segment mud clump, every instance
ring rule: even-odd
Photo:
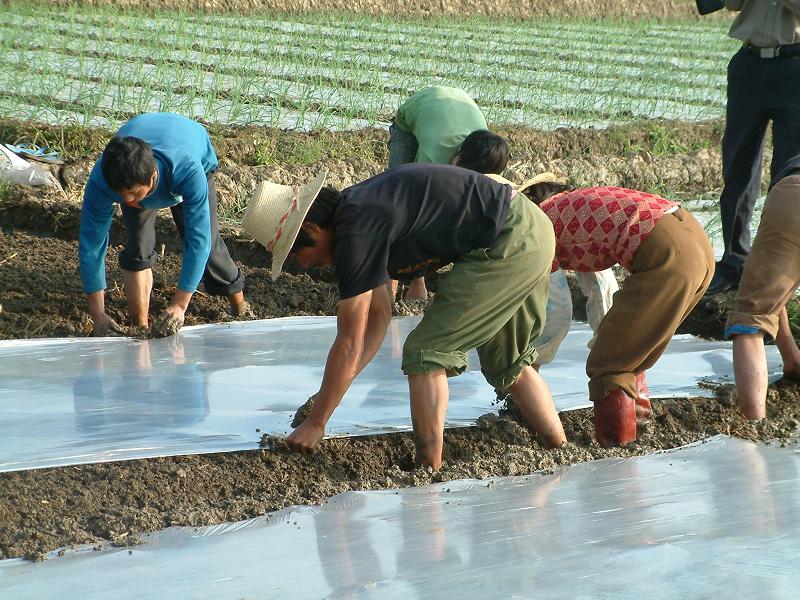
[[[307,418],[314,403],[315,396],[311,396],[305,403],[298,408],[291,422],[291,427],[296,428],[302,424]],[[266,443],[273,443],[272,439],[268,439]],[[264,444],[262,440],[262,447]]]

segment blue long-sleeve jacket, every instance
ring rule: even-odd
[[[121,137],[132,136],[144,140],[152,146],[158,172],[157,188],[139,203],[143,208],[154,209],[172,207],[182,202],[185,224],[182,268],[178,284],[179,289],[193,294],[202,278],[211,248],[207,174],[216,168],[218,161],[205,127],[196,122],[173,113],[148,113],[133,118],[120,128],[116,135]],[[89,294],[106,288],[105,261],[109,240],[109,231],[114,212],[114,203],[122,203],[122,197],[109,188],[103,177],[101,168],[102,156],[94,166],[84,191],[79,240],[79,260],[84,292]]]

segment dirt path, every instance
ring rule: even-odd
[[[392,15],[404,17],[430,17],[445,16],[458,17],[482,15],[505,19],[533,19],[545,17],[571,18],[654,19],[699,19],[694,3],[683,0],[669,0],[656,3],[644,0],[563,0],[556,2],[545,0],[529,0],[525,3],[512,0],[471,0],[461,1],[443,0],[434,3],[421,0],[404,0],[400,2],[379,2],[375,0],[307,0],[301,3],[294,0],[169,0],[47,0],[47,4],[59,6],[105,6],[114,5],[124,9],[140,9],[156,11],[170,10],[243,13],[266,11],[275,11],[287,13],[330,12],[348,12],[360,15]],[[704,18],[725,18],[725,11]]]

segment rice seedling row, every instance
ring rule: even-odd
[[[10,11],[0,15],[0,56],[7,67],[0,75],[0,85],[7,108],[16,102],[13,113],[41,115],[46,101],[56,102],[62,113],[80,105],[90,116],[126,115],[144,110],[171,110],[207,120],[239,123],[286,122],[287,113],[298,126],[334,122],[342,128],[354,123],[381,124],[389,120],[399,102],[418,89],[434,83],[464,87],[478,100],[492,123],[523,123],[536,127],[603,125],[640,117],[703,119],[721,115],[725,85],[723,68],[706,54],[694,59],[680,47],[717,31],[706,26],[646,27],[619,24],[507,24],[461,21],[429,23],[307,18],[300,17],[295,21],[233,16],[158,15],[146,18],[87,10],[35,15],[13,4]],[[617,54],[626,31],[634,49]],[[662,38],[676,49],[654,48]],[[718,42],[712,49],[722,55],[727,44]],[[129,42],[137,32],[141,41],[135,47]],[[170,32],[169,44],[163,43],[165,32]],[[521,43],[522,39],[537,40],[536,44]],[[457,42],[465,51],[452,51]]]
[[[650,67],[692,68],[694,73],[706,72],[719,75],[719,61],[727,57],[729,44],[725,43],[717,56],[707,49],[700,55],[695,51],[688,55],[690,60],[681,61],[677,56],[684,51],[680,48],[653,48],[652,43],[643,46],[629,45],[618,46],[625,59],[609,51],[615,49],[612,40],[600,39],[583,44],[571,42],[567,45],[562,41],[554,47],[545,45],[559,40],[540,39],[539,31],[524,32],[539,39],[540,43],[529,48],[521,45],[519,39],[510,39],[504,44],[492,39],[486,44],[478,44],[469,39],[471,53],[463,60],[474,64],[476,50],[495,56],[501,51],[516,58],[543,58],[552,62],[555,57],[559,63],[574,60],[580,63],[588,61],[587,68],[595,68],[599,65],[630,65],[636,67],[646,64]],[[336,35],[335,30],[318,28],[305,37],[279,29],[280,35],[274,35],[274,27],[243,24],[234,31],[215,27],[189,31],[175,38],[175,48],[185,47],[183,40],[185,35],[193,46],[206,45],[222,50],[251,47],[267,48],[283,45],[295,45],[316,51],[331,50],[334,57],[342,51],[342,42],[348,42],[350,50],[357,50],[360,55],[374,55],[376,45],[394,56],[398,53],[429,54],[432,49],[447,50],[449,55],[431,54],[433,58],[444,60],[448,64],[459,62],[459,57],[452,54],[452,44],[437,38],[426,43],[424,48],[416,48],[417,43],[410,45],[408,40],[389,38],[385,36],[369,38],[359,45],[352,45],[352,41]],[[113,32],[102,26],[90,26],[84,23],[65,24],[61,21],[49,23],[49,27],[57,26],[65,33],[92,38],[102,34],[102,39],[121,37],[128,42],[131,33],[141,34],[142,24],[134,22],[116,24],[119,28]],[[6,23],[8,27],[23,26],[39,29],[48,25],[39,21],[34,23],[17,20]],[[242,36],[243,31],[250,31],[253,36]],[[463,35],[458,41],[464,43]]]

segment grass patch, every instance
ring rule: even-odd
[[[0,178],[0,202],[4,202],[10,198],[13,187],[13,184],[9,181],[5,179]]]
[[[59,126],[52,126],[30,121],[23,121],[4,119],[0,119],[0,140],[10,143],[32,143],[41,147],[48,147],[57,151],[64,157],[75,157],[101,153],[113,132],[99,128],[87,128],[77,124],[67,124]]]

